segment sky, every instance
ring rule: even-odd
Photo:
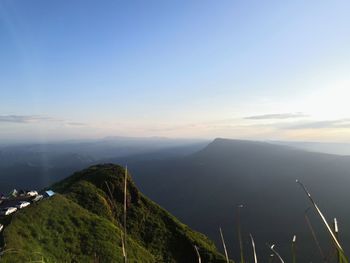
[[[123,1],[71,0],[50,1],[44,0],[0,0],[0,142],[39,140],[57,140],[106,137],[104,136],[160,136],[182,138],[211,138],[220,137],[267,140],[350,142],[350,109],[348,102],[350,95],[350,1],[312,1],[296,0],[290,1],[192,0],[127,0]]]

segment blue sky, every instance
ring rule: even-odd
[[[350,94],[350,1],[344,1],[162,1],[89,1],[1,0],[0,8],[0,141],[41,139],[46,140],[101,137],[115,135],[140,136],[198,137],[212,138],[220,136],[234,138],[333,141],[350,141],[350,110],[347,99]]]

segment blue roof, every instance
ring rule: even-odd
[[[44,192],[50,197],[56,194],[54,193],[56,192],[51,191],[53,190],[49,190]]]

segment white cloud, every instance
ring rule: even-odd
[[[1,122],[10,123],[34,123],[52,121],[59,121],[50,117],[37,115],[0,115],[0,124]]]
[[[269,120],[284,119],[288,119],[303,118],[308,116],[303,113],[297,112],[299,113],[289,113],[275,114],[271,114],[257,115],[245,117],[244,119],[255,120]]]

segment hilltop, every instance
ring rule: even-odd
[[[0,262],[23,262],[42,259],[46,262],[122,262],[122,250],[121,245],[122,229],[124,168],[113,164],[105,164],[92,166],[75,174],[60,182],[55,184],[51,187],[57,194],[50,199],[46,199],[19,212],[13,217],[11,223],[4,229],[5,253]],[[197,262],[196,253],[193,246],[199,246],[202,262],[215,263],[224,263],[225,259],[217,250],[213,242],[202,234],[192,230],[145,196],[138,190],[130,176],[128,176],[127,199],[127,229],[128,235],[127,242],[128,262],[156,263],[161,262]]]

